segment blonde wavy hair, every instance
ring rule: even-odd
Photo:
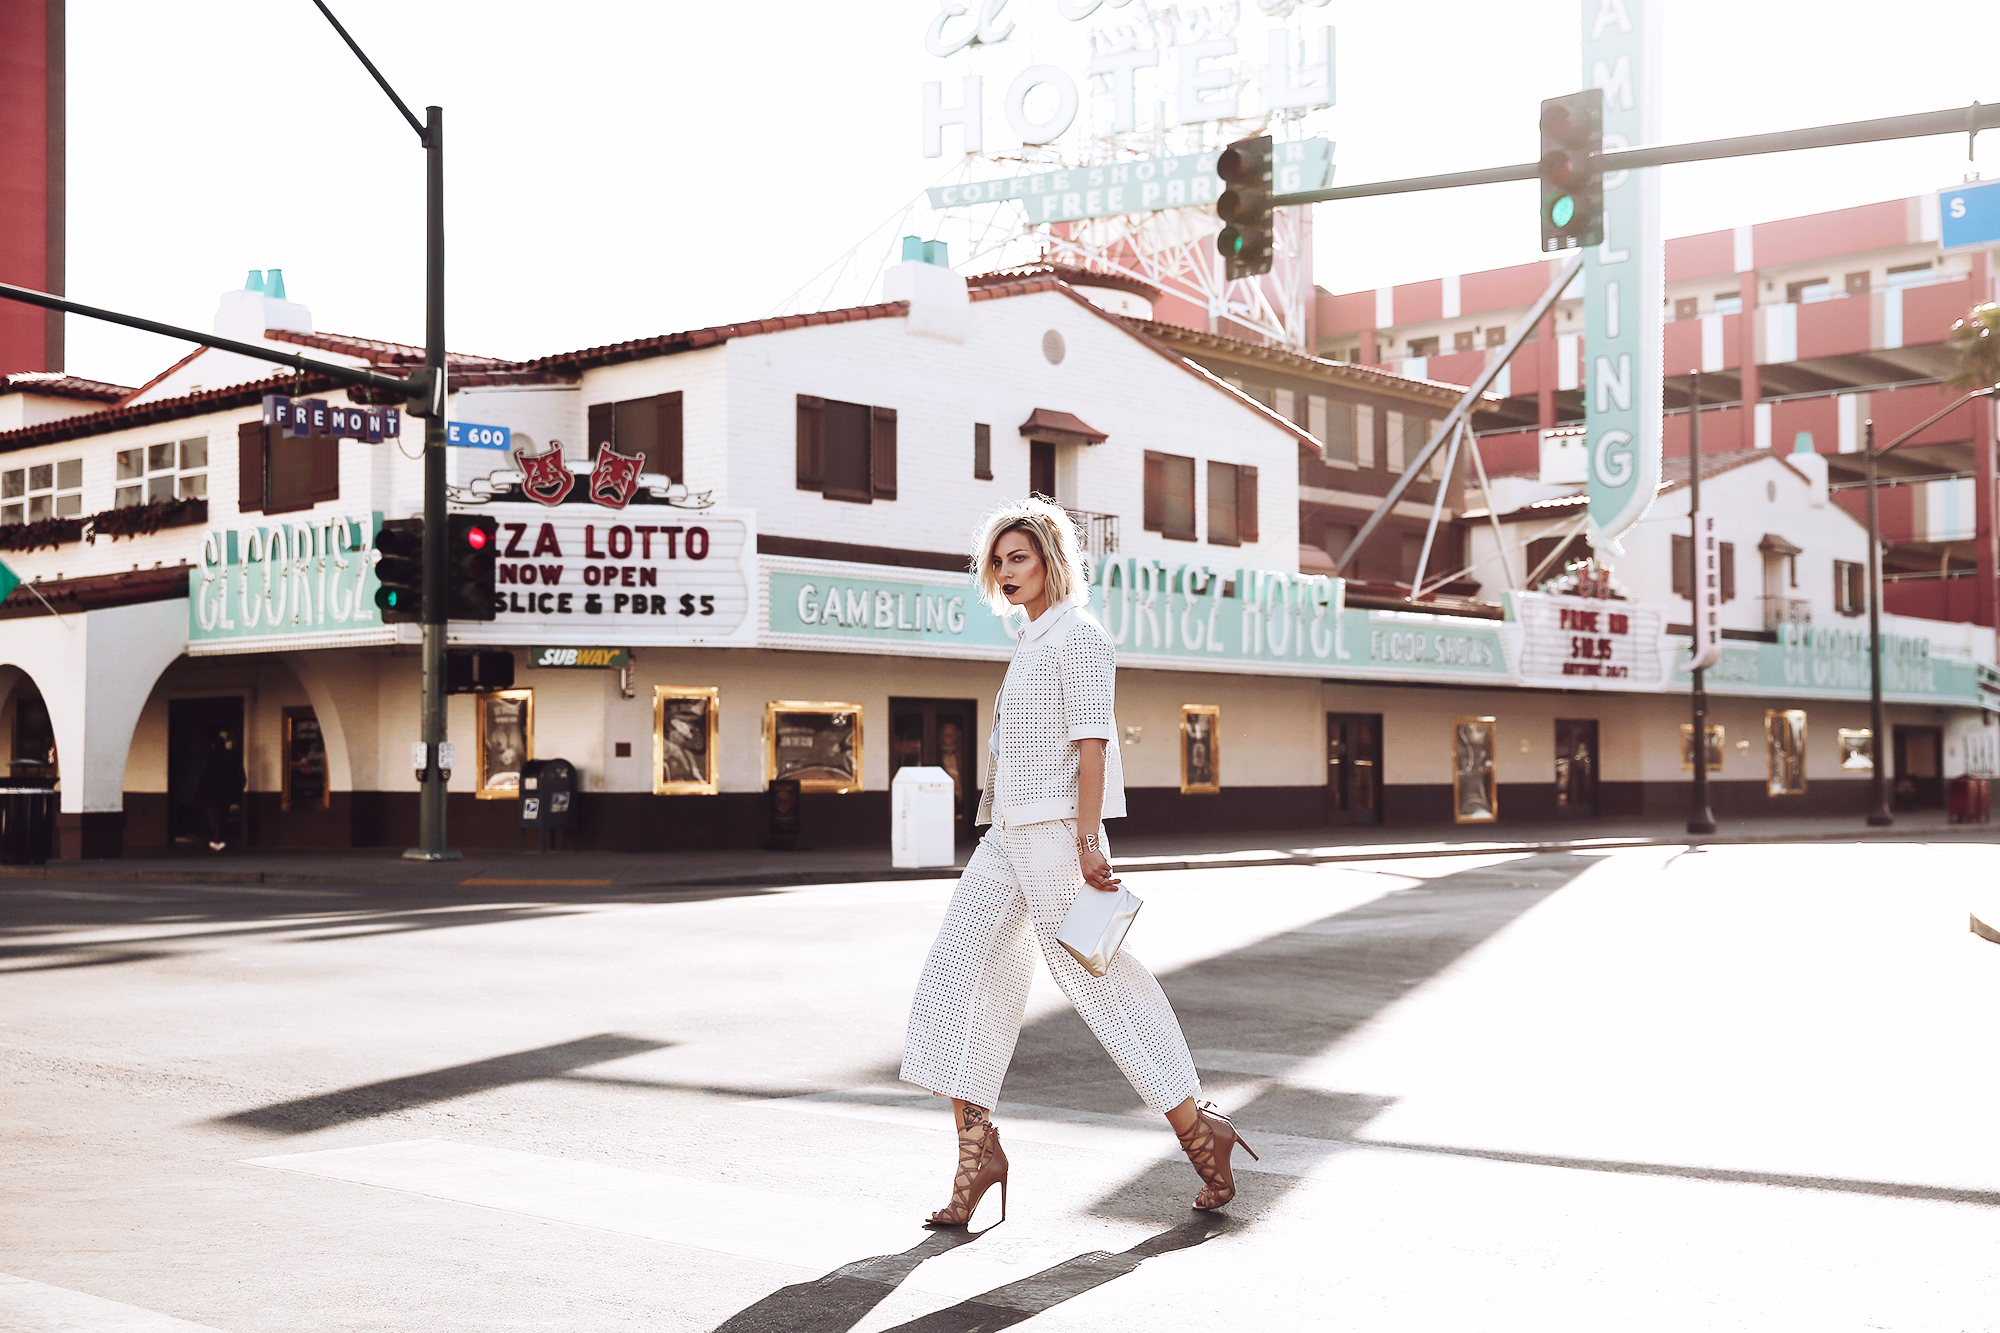
[[[990,561],[997,543],[1006,533],[1019,531],[1026,537],[1043,566],[1051,608],[1089,599],[1088,571],[1074,522],[1064,509],[1046,500],[1032,495],[992,511],[979,524],[971,563],[976,589],[996,614],[1004,616],[1011,609]]]

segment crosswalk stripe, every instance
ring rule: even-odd
[[[12,1275],[0,1274],[0,1333],[221,1333],[211,1326],[187,1321],[157,1312]]]

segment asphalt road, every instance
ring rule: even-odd
[[[1966,895],[2000,871],[2000,846],[1959,842],[1560,852],[1130,875],[1147,905],[1129,945],[1162,976],[1213,1095],[1260,1153],[1225,1219],[1190,1213],[1196,1178],[1044,976],[997,1116],[1014,1165],[1008,1221],[970,1234],[926,1233],[917,1222],[948,1193],[953,1144],[944,1104],[895,1081],[906,1003],[949,881],[644,893],[525,885],[419,895],[367,886],[0,884],[0,1333],[590,1330],[972,1333],[1018,1326],[1110,1333],[1162,1329],[1990,1329],[2000,1325],[2000,1155],[1994,1152],[2000,948],[1967,931]]]

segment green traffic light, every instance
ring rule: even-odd
[[[1567,227],[1575,217],[1576,205],[1573,197],[1566,195],[1558,198],[1551,207],[1550,216],[1554,225],[1558,227]]]
[[[398,593],[393,590],[385,590],[387,604],[392,608],[399,604],[400,598]]]

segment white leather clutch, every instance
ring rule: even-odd
[[[1056,934],[1057,941],[1091,976],[1104,977],[1144,903],[1132,893],[1122,887],[1112,892],[1103,892],[1085,886]]]

